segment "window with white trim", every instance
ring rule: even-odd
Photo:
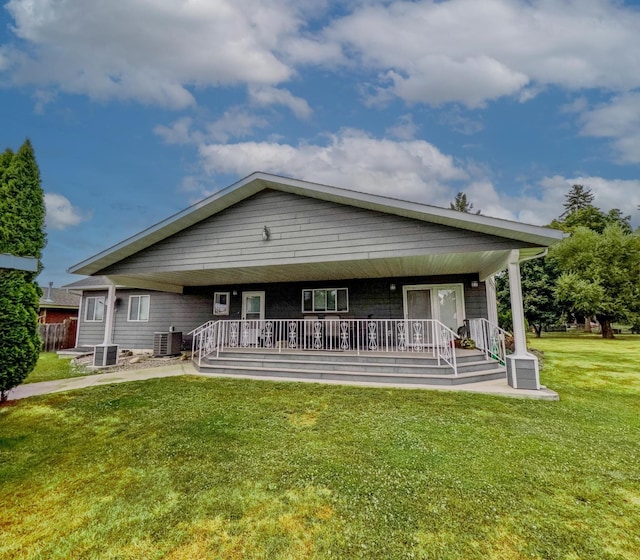
[[[302,312],[348,312],[348,288],[330,288],[328,289],[304,289],[302,292]]]
[[[213,315],[229,315],[230,292],[214,292]]]
[[[133,295],[129,297],[128,321],[133,322],[143,322],[149,320],[150,296],[148,295]]]
[[[104,316],[104,311],[105,297],[87,297],[85,301],[85,322],[99,322],[103,320]]]

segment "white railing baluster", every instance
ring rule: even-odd
[[[439,321],[431,319],[346,319],[333,317],[329,319],[306,319],[232,320],[210,321],[190,332],[192,336],[192,355],[199,367],[206,356],[219,358],[222,351],[228,348],[256,349],[261,348],[280,353],[283,349],[345,351],[355,351],[357,355],[372,352],[386,353],[395,352],[429,353],[437,360],[438,366],[443,362],[451,366],[457,376],[456,357],[454,347],[455,333]],[[470,330],[479,348],[493,356],[504,356],[504,330],[497,331],[484,320],[471,320]]]
[[[476,344],[476,347],[484,352],[486,359],[494,359],[504,366],[506,361],[506,337],[511,335],[505,330],[483,318],[478,318],[469,320],[469,334]]]

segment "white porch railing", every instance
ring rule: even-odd
[[[487,359],[491,358],[497,361],[502,365],[505,365],[506,351],[505,340],[506,336],[512,336],[508,332],[485,319],[481,318],[469,319],[469,335],[474,341],[478,349],[484,352]]]
[[[192,357],[200,367],[203,357],[218,357],[221,351],[227,349],[269,349],[280,352],[287,349],[300,350],[354,351],[358,354],[374,352],[417,352],[430,354],[437,359],[439,365],[443,362],[449,365],[457,376],[457,368],[454,341],[458,337],[453,331],[437,320],[371,319],[356,319],[327,318],[323,319],[283,319],[210,321],[188,334],[193,335]]]

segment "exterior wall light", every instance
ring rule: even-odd
[[[265,241],[269,240],[270,236],[270,232],[269,228],[265,225],[263,228],[262,233],[262,239]]]
[[[476,280],[472,280],[471,283],[471,287],[473,288],[477,288],[479,286],[479,282]]]
[[[390,284],[389,288],[391,292],[397,291],[396,290],[396,285],[397,284],[394,283]]]

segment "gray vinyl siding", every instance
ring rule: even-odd
[[[197,294],[185,295],[143,290],[129,290],[119,289],[116,293],[117,308],[115,315],[113,335],[113,343],[118,345],[122,348],[137,349],[153,349],[153,338],[155,332],[167,332],[171,326],[185,335],[198,326],[213,318],[212,310],[213,290],[208,294]],[[79,345],[83,346],[99,344],[103,341],[105,324],[104,320],[98,323],[85,322],[83,316],[79,326]],[[149,320],[132,322],[128,321],[128,311],[129,299],[131,295],[150,295]],[[107,296],[107,292],[86,292],[83,298],[83,305],[86,297],[93,297],[99,295]]]
[[[470,282],[466,282],[464,287],[465,295],[465,309],[466,319],[483,318],[488,318],[487,301],[485,283],[480,281],[478,287],[475,288],[471,287]]]
[[[375,259],[418,255],[513,249],[529,246],[524,243],[497,237],[372,211],[267,189],[235,205],[103,270],[100,274],[131,274],[152,272],[278,265],[353,259]],[[265,225],[270,229],[269,243],[262,240],[262,230]]]
[[[80,307],[80,315],[78,319],[78,346],[88,346],[102,343],[104,338],[105,318],[101,321],[97,322],[89,322],[85,321],[85,315],[87,306],[86,301],[88,297],[102,297],[107,298],[107,291],[88,291],[83,293],[82,300]]]

